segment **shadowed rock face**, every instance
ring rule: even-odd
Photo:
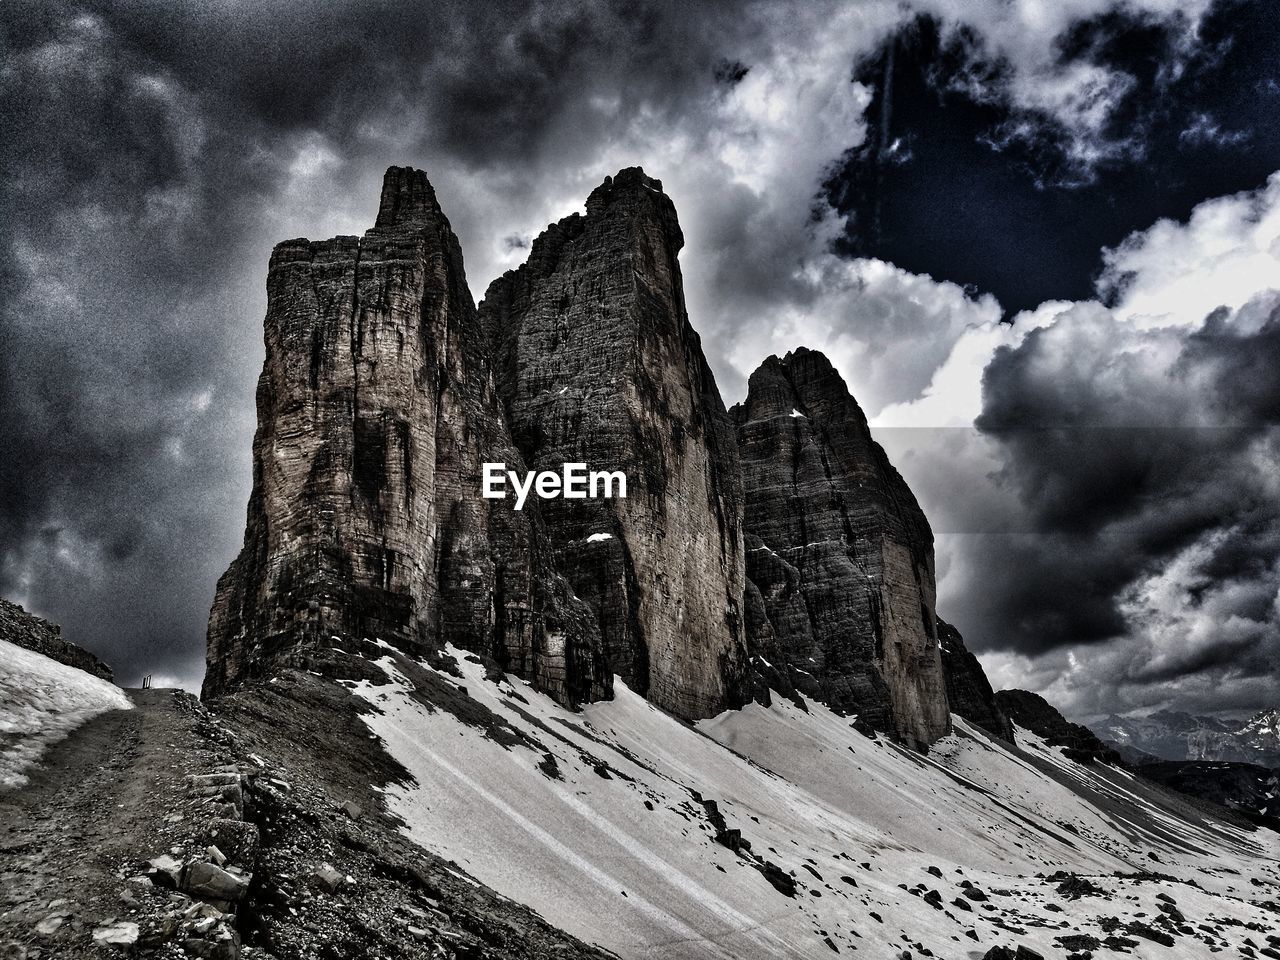
[[[1050,744],[1067,748],[1067,756],[1084,763],[1094,758],[1106,763],[1121,764],[1119,754],[1105,744],[1087,727],[1067,721],[1058,710],[1037,694],[1027,691],[1012,689],[999,691],[996,695],[996,701],[1000,709],[1011,721],[1043,738]]]
[[[589,468],[626,471],[627,499],[547,500],[541,505],[560,569],[595,613],[611,669],[656,704],[684,718],[706,717],[746,701],[748,682],[741,609],[744,585],[740,486],[734,432],[685,309],[678,253],[684,242],[673,205],[656,182],[634,167],[605,180],[589,197],[585,212],[554,223],[534,243],[527,264],[492,283],[480,308],[515,441],[530,468],[559,470],[563,462],[584,462]]]
[[[993,735],[1013,744],[1014,740],[1012,725],[997,703],[995,694],[977,658],[967,649],[959,632],[955,627],[938,618],[937,623],[948,702],[950,711],[981,727]]]
[[[783,358],[771,357],[750,377],[748,398],[730,411],[736,420],[744,483],[748,586],[746,603],[749,643],[758,667],[776,689],[796,688],[916,746],[927,746],[949,731],[950,724],[937,635],[932,533],[912,493],[870,434],[865,417],[825,355],[801,348]]]
[[[419,654],[449,641],[487,655],[567,703],[609,695],[610,680],[600,657],[599,632],[589,611],[555,572],[535,507],[516,514],[509,501],[480,499],[481,462],[496,461],[522,466],[503,421],[458,243],[423,172],[393,167],[386,174],[376,225],[362,237],[286,241],[276,247],[269,262],[266,359],[257,394],[259,424],[254,443],[254,475],[244,549],[219,582],[210,621],[205,696],[215,696],[317,644],[370,637]]]

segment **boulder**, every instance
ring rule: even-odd
[[[179,888],[192,895],[215,901],[237,902],[243,897],[248,887],[248,881],[243,877],[207,861],[195,861],[187,865],[183,870]]]

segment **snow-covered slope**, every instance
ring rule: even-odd
[[[1280,844],[1270,831],[1251,832],[1209,819],[1125,772],[1073,763],[1026,731],[1017,731],[1021,749],[1013,753],[963,722],[926,757],[861,735],[844,719],[813,703],[806,711],[779,697],[771,708],[754,705],[690,727],[657,710],[618,682],[615,700],[570,713],[516,679],[487,680],[482,665],[455,651],[460,672],[453,677],[390,653],[380,664],[393,679],[391,684],[350,683],[378,709],[367,722],[416,781],[392,788],[387,799],[414,839],[504,895],[531,905],[552,923],[627,957],[822,958],[855,952],[868,957],[981,957],[991,946],[1025,944],[1050,957],[1091,946],[1065,937],[1123,938],[1142,957],[1197,957],[1250,935],[1262,947],[1280,916],[1257,904],[1275,898]],[[1058,875],[1058,871],[1089,876],[1090,885]]]
[[[129,699],[117,686],[90,674],[9,642],[0,641],[0,790],[20,786],[28,780],[24,772],[50,746],[86,720],[107,710],[132,708]]]

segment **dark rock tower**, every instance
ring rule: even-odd
[[[628,478],[627,499],[550,500],[541,504],[560,569],[595,613],[611,669],[656,704],[684,718],[706,717],[746,701],[748,685],[741,606],[744,586],[740,480],[733,429],[686,312],[678,256],[684,241],[673,204],[656,181],[634,167],[605,180],[588,198],[585,215],[573,215],[550,226],[534,243],[527,264],[492,283],[480,307],[515,441],[531,469],[558,469],[563,462],[582,462],[595,469],[624,470]]]
[[[734,408],[744,480],[748,587],[747,614],[750,648],[765,679],[777,689],[797,688],[914,746],[927,746],[949,731],[950,725],[937,633],[932,532],[913,495],[871,435],[865,417],[825,355],[802,348],[781,358],[770,357],[751,375],[747,400]]]
[[[996,695],[977,658],[967,649],[959,632],[955,627],[938,618],[937,623],[947,695],[950,711],[981,727],[990,733],[1010,743],[1014,743],[1014,732],[1010,721],[997,702]]]
[[[254,477],[243,550],[219,582],[210,620],[205,696],[215,696],[331,640],[381,640],[409,652],[426,652],[449,642],[486,654],[568,704],[607,695],[610,686],[594,618],[554,570],[536,509],[515,513],[508,501],[480,500],[481,462],[501,460],[518,469],[521,460],[510,439],[485,355],[477,314],[466,283],[459,245],[424,173],[395,166],[386,172],[376,225],[363,236],[281,242],[271,254],[265,327],[266,359],[257,392],[258,426],[253,449]]]

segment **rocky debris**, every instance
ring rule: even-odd
[[[65,665],[82,670],[109,682],[113,682],[113,671],[90,652],[64,639],[59,626],[29,613],[22,606],[0,598],[0,640],[39,653]]]
[[[259,832],[255,825],[240,820],[218,817],[214,817],[207,822],[201,835],[201,842],[207,841],[210,847],[218,850],[225,862],[248,864],[254,863],[259,842]]]
[[[605,955],[550,927],[529,910],[498,896],[400,836],[376,789],[389,784],[397,768],[370,740],[354,698],[339,686],[308,674],[285,673],[274,698],[249,697],[254,711],[238,710],[238,697],[224,698],[225,714],[210,713],[189,695],[168,691],[133,692],[138,709],[101,715],[54,748],[47,763],[21,793],[0,796],[0,957],[27,960],[94,960],[111,955],[218,960],[271,960],[379,956],[452,960],[541,956],[601,960]],[[332,891],[308,882],[311,871],[326,868]],[[338,800],[362,807],[360,820],[349,818]],[[288,767],[275,759],[283,750]]]
[[[759,867],[760,872],[769,883],[780,893],[789,898],[794,898],[797,893],[797,886],[795,878],[776,864],[769,861],[762,861]]]
[[[257,683],[215,702],[217,721],[235,738],[242,765],[251,756],[262,764],[244,787],[246,816],[256,829],[258,841],[250,885],[236,912],[245,957],[397,957],[447,959],[553,957],[569,960],[603,960],[604,954],[553,928],[527,908],[499,896],[401,835],[398,821],[387,815],[382,791],[407,776],[371,737],[360,715],[369,707],[339,684],[304,671],[285,670],[269,683]],[[397,656],[397,669],[410,669],[410,660]]]
[[[257,827],[243,821],[245,796],[256,769],[235,764],[222,764],[207,772],[188,775],[184,781],[186,795],[193,804],[191,825],[195,832],[183,843],[174,845],[168,853],[149,859],[143,879],[162,889],[173,889],[162,909],[144,922],[140,941],[149,950],[161,949],[167,944],[179,945],[187,955],[215,960],[236,960],[242,955],[236,912],[250,890],[258,846]],[[207,736],[234,744],[234,737],[202,711],[198,726]],[[226,852],[212,841],[223,840]]]
[[[996,695],[996,703],[1010,720],[1043,738],[1051,745],[1064,747],[1066,756],[1079,762],[1097,761],[1117,765],[1122,764],[1119,755],[1104,744],[1094,733],[1084,726],[1067,721],[1059,711],[1037,694],[1020,690],[1001,690]]]
[[[344,875],[327,863],[323,863],[311,873],[310,878],[315,885],[326,892],[331,893],[336,892],[344,880]]]
[[[26,924],[39,940],[19,956],[75,960],[117,953],[180,957],[185,946],[186,955],[232,960],[239,955],[234,900],[243,897],[252,861],[216,864],[200,839],[209,832],[201,827],[213,813],[235,808],[226,798],[229,786],[242,790],[238,771],[203,707],[192,696],[176,691],[132,691],[138,709],[99,715],[52,750],[44,767],[4,812],[10,828],[0,839],[5,847],[0,874],[0,957]],[[60,893],[52,908],[43,903],[52,891]]]
[[[1044,960],[1043,956],[1036,951],[1024,945],[1020,945],[1015,948],[1000,946],[995,946],[989,949],[983,956],[983,960]]]
[[[1096,950],[1101,947],[1101,940],[1094,936],[1086,934],[1059,935],[1056,939],[1062,949],[1073,953]]]
[[[715,842],[737,854],[743,864],[759,872],[774,889],[788,898],[795,898],[799,889],[795,876],[773,862],[753,852],[751,842],[744,837],[740,829],[729,826],[716,801],[705,798],[696,790],[690,790],[694,802],[702,807]],[[821,884],[822,876],[806,863],[803,867]],[[855,887],[857,882],[845,876],[844,881]]]
[[[1056,891],[1059,895],[1071,900],[1075,900],[1087,896],[1091,897],[1106,896],[1107,892],[1101,887],[1086,878],[1063,871],[1059,871],[1046,878],[1049,882],[1057,884]]]
[[[748,638],[756,667],[776,690],[797,689],[917,747],[926,747],[951,729],[937,629],[932,531],[910,490],[871,435],[866,418],[837,372],[823,354],[801,348],[781,358],[771,356],[751,375],[746,402],[733,408],[744,480],[748,589],[745,603]]]
[[[465,278],[460,247],[422,171],[393,167],[386,174],[376,225],[362,236],[277,244],[269,263],[266,358],[258,389],[258,428],[254,443],[254,478],[243,550],[219,582],[211,615],[204,694],[213,698],[325,648],[370,638],[421,654],[451,642],[491,657],[567,704],[608,696],[610,676],[603,666],[596,620],[555,572],[536,509],[515,512],[512,501],[481,499],[481,464],[489,460],[519,467],[484,353],[482,335]]]
[[[748,700],[750,687],[742,617],[744,578],[741,489],[734,432],[686,311],[678,255],[684,241],[674,207],[658,181],[631,167],[606,180],[587,198],[585,215],[573,215],[553,224],[534,241],[527,263],[490,284],[480,308],[515,441],[529,469],[558,471],[565,462],[627,474],[627,498],[554,499],[541,504],[560,568],[595,614],[611,670],[654,703],[687,719],[708,717]]]
[[[937,618],[938,639],[940,644],[943,672],[950,711],[977,725],[993,735],[1009,743],[1015,742],[1012,724],[996,702],[996,696],[978,660],[967,648],[959,631],[941,618]]]
[[[343,803],[339,808],[349,819],[358,820],[363,816],[363,808],[358,804],[349,800]]]

